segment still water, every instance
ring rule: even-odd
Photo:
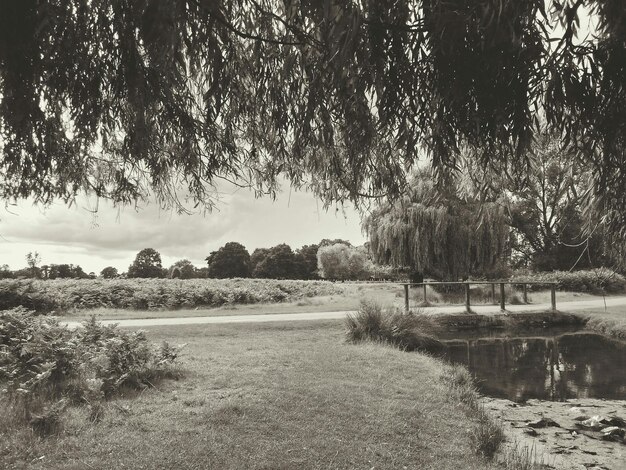
[[[521,402],[532,398],[557,401],[572,398],[626,399],[626,344],[601,335],[587,332],[563,333],[542,331],[538,333],[527,333],[522,336],[508,336],[504,332],[492,337],[485,337],[484,333],[465,333],[452,340],[446,340],[446,357],[453,362],[466,365],[476,378],[480,391],[485,395]]]

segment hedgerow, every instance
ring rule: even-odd
[[[29,422],[35,432],[43,436],[54,432],[59,426],[61,413],[68,405],[85,405],[90,407],[92,415],[100,415],[102,401],[127,388],[140,389],[152,386],[155,380],[178,375],[174,365],[180,349],[165,343],[160,346],[151,345],[142,331],[130,332],[118,330],[115,326],[104,326],[92,319],[84,323],[82,328],[72,329],[60,324],[53,316],[38,316],[22,308],[0,311],[0,405],[11,410],[15,418]]]
[[[77,309],[112,308],[149,310],[203,307],[216,307],[226,304],[246,304],[290,301],[308,297],[338,294],[342,292],[341,287],[325,281],[308,281],[253,279],[113,279],[83,280],[66,279],[62,280],[0,280],[0,309],[7,309],[21,306],[39,313],[60,312]]]
[[[574,271],[559,271],[527,273],[518,273],[509,280],[513,282],[520,280],[536,282],[555,282],[557,285],[557,290],[574,292],[603,293],[623,293],[626,289],[626,278],[622,275],[608,268],[597,268],[597,269]],[[545,289],[545,286],[528,286],[532,290],[538,290]]]

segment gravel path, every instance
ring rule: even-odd
[[[247,323],[283,321],[304,321],[334,319],[344,319],[349,313],[354,315],[355,311],[334,311],[332,312],[324,312],[267,314],[216,316],[181,317],[115,320],[102,320],[102,324],[117,324],[121,327],[140,327],[175,325],[204,324]],[[561,302],[556,305],[560,311],[568,312],[608,307],[625,306],[626,315],[626,296],[620,297],[609,297],[601,299]],[[465,312],[464,306],[445,306],[443,307],[429,307],[420,309],[425,314],[456,314]],[[531,304],[527,305],[507,305],[507,312],[520,312],[543,311],[550,309],[550,304]],[[471,307],[476,314],[494,314],[502,312],[498,305],[481,305]],[[80,326],[81,322],[66,322],[68,326],[72,328]]]

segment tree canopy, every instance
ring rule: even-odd
[[[369,238],[371,252],[375,262],[400,267],[409,267],[414,271],[444,280],[466,279],[471,276],[486,275],[495,270],[506,252],[509,236],[509,229],[503,205],[497,200],[481,200],[466,194],[461,181],[449,181],[446,191],[436,188],[430,171],[422,170],[415,174],[408,194],[394,203],[382,203],[363,222],[363,227]]]
[[[589,170],[574,157],[574,151],[571,146],[563,148],[558,137],[550,134],[541,134],[533,145],[530,170],[525,176],[525,185],[512,186],[496,175],[484,175],[499,193],[507,195],[508,222],[511,227],[511,245],[514,257],[524,264],[539,270],[568,270],[576,268],[580,269],[605,265],[610,262],[611,251],[605,242],[605,231],[601,225],[593,226],[589,234],[585,235],[585,226],[590,221],[585,217],[586,189],[590,174]]]
[[[100,274],[102,278],[107,279],[113,279],[117,277],[119,273],[118,272],[117,268],[110,266],[106,266],[108,267],[103,268]]]
[[[406,190],[406,169],[413,167],[421,153],[429,153],[438,176],[454,171],[461,146],[475,147],[480,162],[506,172],[521,170],[541,120],[576,146],[577,156],[590,167],[595,213],[615,229],[626,229],[626,110],[626,11],[621,0],[220,0],[54,1],[23,0],[3,3],[0,18],[0,195],[6,200],[29,197],[44,203],[56,198],[69,199],[82,190],[120,202],[130,202],[151,192],[163,201],[175,201],[179,190],[202,204],[213,204],[212,186],[220,178],[250,186],[261,192],[274,191],[279,177],[285,176],[295,185],[307,184],[327,201],[401,195]],[[591,32],[580,25],[590,15]]]
[[[353,247],[344,243],[321,246],[317,253],[319,275],[324,279],[339,280],[358,280],[367,279],[370,274],[370,264],[364,247]]]
[[[183,259],[175,262],[170,268],[167,275],[171,278],[189,279],[197,277],[196,269],[194,265],[187,259]]]
[[[251,270],[250,265],[250,256],[245,246],[237,242],[227,242],[224,246],[213,252],[206,258],[208,265],[208,277],[215,278],[219,278],[250,277]]]
[[[152,248],[145,248],[138,253],[133,263],[130,265],[127,273],[128,277],[135,278],[161,278],[165,276],[162,268],[162,260],[159,252]]]
[[[254,269],[252,275],[257,278],[286,279],[297,279],[302,277],[302,262],[298,258],[289,245],[283,243],[267,249],[257,249],[253,254],[255,261]]]

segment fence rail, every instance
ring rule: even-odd
[[[495,305],[495,296],[496,285],[499,285],[499,301],[501,310],[505,311],[505,285],[522,286],[523,302],[528,305],[528,286],[539,285],[550,286],[551,294],[551,307],[554,312],[556,309],[556,282],[547,282],[523,281],[512,282],[508,281],[461,281],[439,282],[407,283],[401,283],[404,287],[405,301],[405,311],[409,311],[410,306],[409,297],[409,290],[410,286],[422,286],[424,303],[427,303],[427,287],[439,285],[465,285],[465,307],[467,312],[471,313],[471,285],[491,285],[492,299]]]

